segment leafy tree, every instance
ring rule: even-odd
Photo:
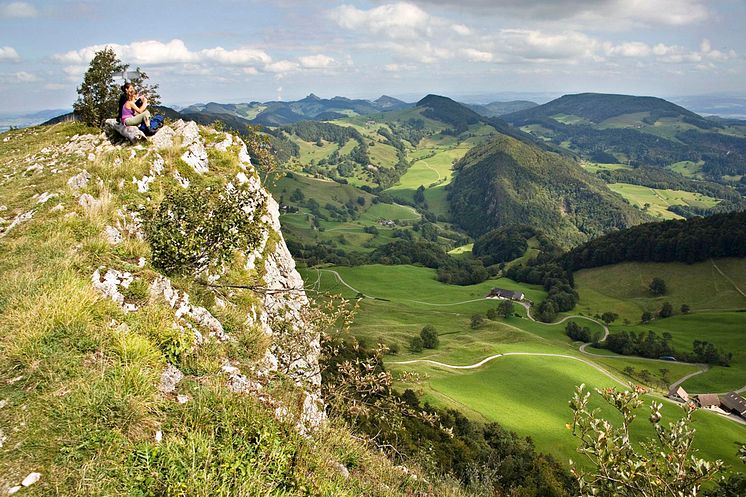
[[[433,325],[428,324],[423,327],[420,334],[424,348],[433,349],[437,348],[439,344],[439,340],[437,332]]]
[[[666,384],[670,383],[669,382],[669,376],[670,370],[667,368],[660,368],[659,371],[661,373],[661,377]]]
[[[651,377],[651,373],[650,371],[646,369],[642,369],[640,372],[640,377],[644,383],[650,383]]]
[[[493,308],[490,308],[486,313],[486,317],[491,320],[496,320],[498,316],[498,312],[497,309]]]
[[[630,377],[634,375],[635,371],[633,367],[629,366],[627,366],[623,369],[623,373]]]
[[[248,152],[253,164],[259,168],[264,172],[264,179],[265,183],[268,176],[277,169],[278,162],[272,148],[272,142],[270,136],[261,132],[261,127],[257,125],[247,125],[244,136]]]
[[[113,49],[107,47],[95,53],[84,76],[81,86],[77,88],[78,98],[73,105],[74,113],[79,116],[84,123],[90,126],[101,127],[105,119],[117,116],[117,106],[121,90],[114,80],[114,74],[125,70],[129,67],[120,61]]]
[[[684,314],[688,314],[690,311],[690,306],[687,304],[682,304],[680,308],[681,313]]]
[[[231,258],[236,250],[251,251],[257,246],[261,238],[259,220],[265,211],[266,205],[256,207],[253,193],[242,185],[228,189],[221,187],[195,185],[186,190],[177,187],[167,190],[159,205],[149,210],[143,210],[145,236],[150,245],[154,266],[170,274],[183,274],[198,273],[211,266],[218,266]]]
[[[585,385],[579,385],[569,405],[573,411],[573,422],[568,426],[581,443],[578,451],[594,468],[587,471],[572,463],[572,473],[579,484],[581,496],[636,497],[640,496],[659,497],[669,496],[694,497],[698,495],[702,484],[712,479],[723,467],[722,461],[707,461],[699,458],[692,446],[695,431],[691,426],[694,406],[688,404],[684,406],[685,415],[665,427],[661,421],[661,404],[653,401],[650,406],[649,420],[655,431],[655,438],[640,444],[634,443],[629,428],[636,418],[635,411],[644,405],[641,397],[647,391],[639,386],[633,391],[617,391],[612,388],[595,391],[622,415],[621,425],[616,426],[607,420],[598,417],[598,410],[591,410],[588,406],[591,394],[585,391]]]
[[[480,327],[483,324],[484,320],[483,316],[480,314],[476,314],[471,317],[471,321],[470,325],[472,329],[476,329]]]
[[[656,296],[661,296],[665,294],[667,290],[665,281],[662,278],[656,277],[650,282],[649,288],[652,294]]]
[[[616,320],[619,317],[617,313],[612,313],[614,312],[606,311],[608,312],[604,312],[601,316],[601,319],[607,324],[609,324]]]
[[[424,347],[424,343],[421,337],[419,336],[415,336],[411,338],[410,343],[410,347],[409,347],[411,352],[416,353],[422,352]]]
[[[512,316],[514,312],[514,303],[510,300],[502,300],[498,306],[498,314],[502,317],[506,319]]]
[[[538,315],[539,319],[543,322],[550,322],[554,321],[557,315],[557,309],[553,301],[548,298],[538,305]]]
[[[649,323],[653,318],[653,317],[652,313],[648,311],[644,311],[641,316],[641,322],[645,324]]]
[[[424,203],[425,199],[424,193],[425,189],[424,185],[420,185],[416,190],[414,196],[414,201],[419,204]]]
[[[669,317],[673,315],[673,309],[672,305],[668,302],[664,302],[659,312],[659,317],[664,318],[665,318]]]

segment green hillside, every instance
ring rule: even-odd
[[[645,220],[646,216],[625,203],[599,180],[575,163],[559,155],[547,152],[509,137],[501,136],[484,145],[474,148],[454,166],[458,172],[452,185],[449,197],[454,220],[474,235],[508,224],[526,224],[540,229],[562,246],[568,247],[610,230],[627,227]]]
[[[166,255],[150,216],[136,206],[156,207],[179,203],[167,213],[181,221],[186,210],[191,222],[204,223],[211,206],[219,205],[226,216],[209,225],[215,244],[204,245],[205,230],[188,230],[189,241],[175,247],[169,237],[164,243],[188,255],[191,249],[209,258],[208,271],[215,267],[214,250],[228,249],[219,267],[225,279],[256,287],[267,284],[265,263],[280,245],[278,233],[266,231],[268,243],[259,247],[253,231],[269,229],[262,218],[265,196],[245,185],[259,185],[256,172],[239,159],[240,146],[234,141],[224,152],[212,147],[227,136],[201,127],[190,139],[207,144],[207,167],[197,173],[183,158],[182,136],[159,149],[147,142],[136,147],[125,144],[112,145],[98,130],[67,123],[7,132],[0,136],[0,399],[0,491],[9,496],[31,472],[40,474],[39,481],[18,495],[165,496],[271,495],[390,496],[392,488],[409,495],[464,495],[457,484],[426,473],[408,459],[406,472],[351,432],[347,424],[333,417],[317,431],[301,432],[305,390],[291,378],[292,370],[260,375],[271,342],[254,316],[263,311],[266,295],[247,288],[224,291],[209,286],[189,268],[174,275],[161,267]],[[259,259],[248,269],[245,251],[256,249]],[[279,278],[291,277],[292,260],[279,268]],[[240,192],[243,205],[228,200],[232,192]],[[218,234],[230,229],[235,244]],[[283,325],[282,334],[292,333],[290,325]]]
[[[640,382],[639,371],[650,370],[650,385],[657,396],[668,391],[659,369],[666,368],[673,379],[699,371],[697,366],[663,361],[658,363],[612,354],[600,357],[585,354],[564,334],[564,324],[547,325],[526,319],[524,308],[516,305],[516,315],[509,318],[486,319],[476,328],[469,323],[474,314],[484,315],[498,306],[496,301],[484,299],[486,292],[493,286],[524,291],[535,303],[547,296],[541,287],[518,283],[502,277],[462,288],[435,281],[435,270],[420,267],[367,265],[358,267],[335,267],[302,270],[307,288],[358,298],[358,312],[350,331],[365,344],[385,343],[395,351],[387,356],[385,365],[397,375],[401,388],[410,388],[434,405],[458,409],[473,419],[498,422],[523,435],[531,436],[537,447],[557,457],[565,464],[569,458],[577,460],[576,441],[564,427],[571,416],[566,404],[577,384],[584,383],[590,387],[621,386],[620,381]],[[701,412],[696,415],[696,446],[706,455],[721,457],[741,468],[731,447],[746,436],[746,428],[711,413]],[[440,342],[437,348],[412,353],[409,348],[410,341],[427,324],[435,326]],[[719,369],[732,369],[732,384],[741,370],[737,368],[715,368],[688,381],[722,382]],[[598,323],[583,317],[569,319],[599,332],[602,328]],[[677,416],[681,413],[673,403],[663,400],[665,416]],[[433,362],[456,366],[472,365],[491,357],[491,361],[470,369],[453,369]],[[653,436],[652,431],[641,422],[635,438]],[[721,334],[733,343],[740,337],[732,326]],[[603,408],[604,415],[614,417],[609,408]],[[634,375],[628,376],[625,368],[632,368]],[[687,340],[682,330],[681,340]],[[680,328],[674,320],[671,325]]]
[[[523,122],[538,118],[554,118],[566,124],[580,124],[584,122],[601,123],[615,117],[638,114],[637,119],[633,118],[632,122],[653,115],[658,115],[662,117],[685,117],[697,122],[705,121],[704,118],[682,107],[660,98],[653,97],[591,93],[581,93],[583,94],[566,95],[545,104],[518,111],[504,117],[511,122]]]
[[[654,262],[628,262],[582,270],[574,272],[575,286],[581,297],[575,311],[590,315],[611,311],[618,313],[621,320],[626,319],[633,323],[639,322],[642,311],[657,312],[664,301],[669,301],[677,312],[683,303],[688,305],[692,312],[699,312],[746,309],[746,298],[741,292],[746,290],[746,258],[726,258],[692,264],[673,262],[660,263]],[[649,291],[650,282],[657,277],[666,281],[666,295],[656,296]]]
[[[540,139],[572,152],[592,162],[601,163],[620,163],[635,167],[645,166],[670,169],[688,177],[694,176],[723,184],[737,184],[746,171],[746,138],[741,127],[727,122],[706,119],[684,108],[659,98],[604,94],[585,93],[565,96],[542,105],[501,116],[505,120]]]

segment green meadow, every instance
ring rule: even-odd
[[[636,207],[662,220],[667,219],[682,219],[682,217],[668,210],[668,206],[681,205],[702,208],[714,207],[720,200],[699,193],[680,190],[658,189],[624,183],[612,183],[607,185],[609,189],[619,194]]]
[[[633,326],[612,326],[613,331],[622,329],[637,332],[652,330],[660,336],[667,331],[672,335],[672,344],[676,350],[691,351],[693,340],[704,340],[712,343],[726,352],[731,352],[733,356],[730,367],[712,366],[708,372],[689,379],[682,385],[691,393],[721,393],[746,387],[746,351],[742,345],[746,340],[746,312],[704,312],[687,315],[678,315],[665,319],[659,319],[647,324],[640,324]]]
[[[682,304],[688,304],[692,312],[746,309],[746,297],[741,292],[746,290],[746,260],[730,258],[707,261],[689,265],[682,263],[645,263],[631,262],[576,271],[574,275],[575,283],[580,299],[575,311],[589,315],[600,314],[608,310],[620,314],[620,321],[626,319],[633,323],[638,322],[643,311],[657,312],[664,301],[671,302],[676,313]],[[654,277],[663,278],[667,287],[667,294],[661,297],[654,297],[647,288]]]
[[[338,294],[357,301],[358,311],[350,332],[370,346],[379,343],[399,347],[399,352],[386,358],[387,367],[399,378],[399,388],[413,388],[425,399],[437,405],[456,408],[477,419],[499,422],[507,428],[532,437],[539,449],[553,454],[564,462],[571,458],[577,459],[575,440],[565,428],[572,415],[567,405],[576,385],[584,383],[591,389],[641,381],[637,376],[642,369],[649,369],[657,399],[667,390],[660,370],[665,368],[669,382],[696,371],[698,367],[693,365],[620,356],[610,353],[598,357],[582,354],[564,332],[565,323],[549,325],[528,320],[524,308],[515,305],[516,315],[508,319],[485,320],[478,328],[471,328],[471,317],[497,307],[498,301],[483,298],[493,286],[522,290],[534,302],[540,302],[546,295],[541,287],[522,284],[503,278],[463,287],[443,284],[436,280],[434,270],[412,266],[367,265],[358,267],[335,267],[301,270],[307,286],[312,291]],[[719,457],[737,465],[735,441],[746,441],[746,428],[712,414],[697,413],[697,446],[709,457]],[[433,325],[439,333],[440,347],[413,354],[408,350],[409,341],[427,324]],[[424,362],[400,364],[409,361],[427,360],[457,366],[472,365],[497,354],[505,354],[477,368],[456,370]],[[641,418],[635,436],[639,439],[654,434],[647,426],[645,411],[641,409]],[[570,319],[600,333],[604,327],[588,318],[580,316]],[[678,416],[679,411],[672,403],[666,402],[665,413]],[[716,368],[689,381],[704,381]],[[603,414],[614,417],[609,407],[604,407]],[[627,376],[624,368],[632,368],[635,374]],[[733,329],[723,330],[723,337],[730,335]],[[603,353],[589,347],[589,353]],[[417,375],[400,376],[406,371]],[[688,340],[682,333],[680,341]]]

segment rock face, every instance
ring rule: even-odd
[[[237,153],[239,171],[225,186],[228,197],[239,188],[250,193],[248,197],[242,196],[239,207],[249,217],[261,212],[259,243],[253,250],[244,250],[245,268],[262,278],[257,285],[256,302],[246,317],[247,324],[256,327],[269,337],[271,344],[264,357],[251,371],[243,371],[227,361],[221,371],[229,390],[238,394],[252,394],[264,398],[262,382],[276,372],[290,376],[305,393],[293,419],[303,433],[319,425],[325,418],[320,392],[321,380],[319,364],[320,346],[318,333],[306,317],[309,302],[303,289],[304,285],[281,233],[278,204],[262,186],[250,159],[245,143],[238,137],[225,133],[212,147],[224,153]],[[133,177],[132,182],[139,193],[147,193],[154,182],[167,177],[176,178],[181,188],[190,189],[190,182],[171,164],[167,164],[158,151],[179,144],[181,159],[200,175],[210,175],[210,163],[200,128],[194,123],[179,120],[153,137],[144,157],[153,157],[150,169],[142,178]],[[195,346],[199,346],[206,340],[214,339],[224,343],[233,339],[221,323],[208,309],[192,304],[188,294],[175,288],[168,277],[160,275],[148,281],[150,301],[164,301],[174,311],[173,326],[183,333],[193,333]],[[118,268],[101,267],[91,276],[92,284],[99,293],[117,303],[127,312],[138,312],[139,308],[125,299],[126,290],[133,282],[133,275]],[[104,235],[109,244],[120,244],[125,238],[142,239],[143,235],[136,209],[123,207],[118,210],[115,226],[106,226]],[[87,193],[79,194],[93,178],[84,170],[68,180],[68,186],[78,197],[78,203],[87,211],[99,208],[98,199]],[[174,395],[177,383],[184,377],[179,370],[170,364],[161,377],[160,388],[164,394]],[[226,270],[219,267],[201,275],[211,283],[218,283]],[[273,409],[287,419],[290,408],[272,402]],[[120,167],[127,167],[126,158]],[[179,401],[189,401],[185,395]]]

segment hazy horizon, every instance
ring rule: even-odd
[[[147,12],[142,23],[124,22],[120,3],[84,0],[0,2],[0,93],[5,113],[70,107],[88,63],[96,51],[110,45],[131,68],[140,67],[159,85],[164,102],[173,103],[297,100],[312,92],[323,97],[376,98],[382,94],[401,97],[432,93],[458,98],[474,94],[525,93],[565,94],[591,91],[667,97],[741,91],[746,81],[746,41],[740,31],[746,16],[746,3],[732,0],[529,0],[414,0],[403,2],[373,0],[263,1],[217,0],[213,2],[127,2],[130,13]]]

